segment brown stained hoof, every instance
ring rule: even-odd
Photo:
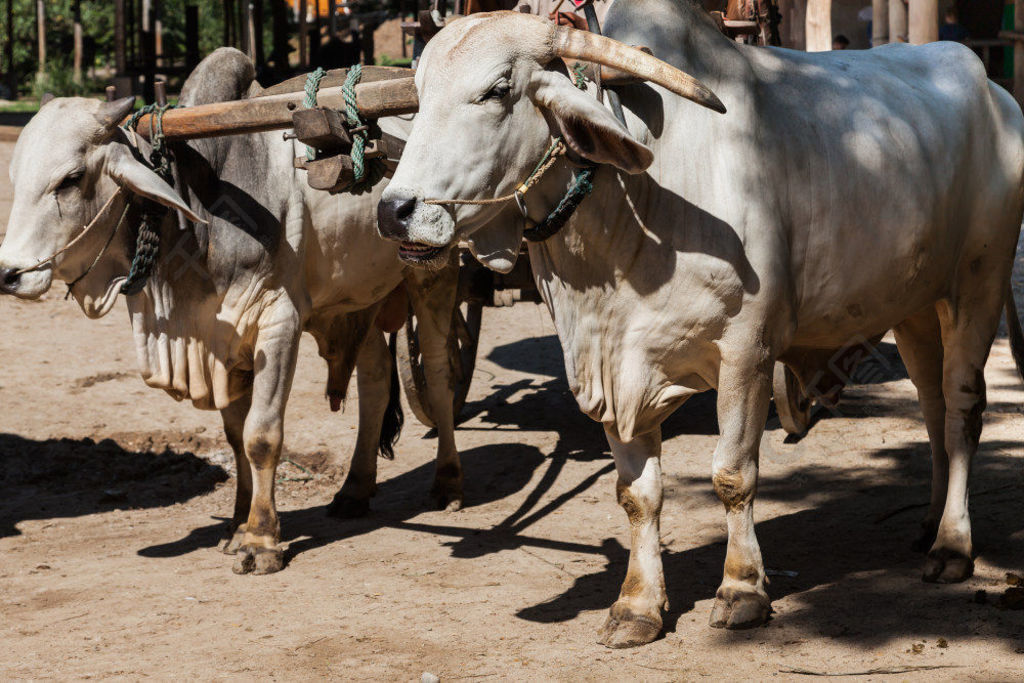
[[[617,649],[636,647],[652,642],[660,635],[663,623],[659,613],[654,615],[637,613],[626,605],[617,602],[612,607],[604,625],[599,632],[598,643],[610,648]]]
[[[346,494],[339,492],[334,498],[327,508],[327,515],[331,517],[345,519],[352,519],[366,516],[370,510],[370,506],[369,499],[356,498]]]
[[[435,481],[430,493],[433,504],[435,509],[450,512],[454,512],[462,509],[463,503],[463,496],[461,488],[461,483],[443,483],[439,481]]]
[[[931,550],[926,559],[922,577],[923,581],[933,583],[956,583],[964,581],[973,575],[974,567],[973,559],[955,550],[943,549]]]
[[[236,528],[231,536],[227,538],[222,548],[222,552],[229,555],[235,555],[241,546],[246,532],[246,525],[242,524]]]
[[[250,545],[239,547],[232,570],[237,574],[248,574],[261,575],[275,573],[281,570],[284,564],[282,550],[278,548],[264,548]]]
[[[770,600],[764,595],[751,591],[741,591],[730,588],[719,588],[710,618],[710,626],[714,628],[741,629],[752,628],[765,623],[771,612]]]

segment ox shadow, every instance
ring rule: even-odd
[[[25,520],[75,517],[117,509],[161,507],[175,504],[209,492],[229,477],[225,471],[190,452],[131,450],[109,439],[96,442],[91,439],[66,439],[34,440],[11,434],[0,434],[0,488],[4,493],[0,503],[0,537],[20,535],[16,525]]]
[[[774,601],[787,596],[798,596],[760,630],[755,638],[780,646],[793,643],[796,636],[827,637],[870,649],[895,639],[941,637],[951,641],[984,635],[1020,646],[1024,636],[1024,612],[1000,609],[999,594],[1007,587],[979,578],[955,585],[926,584],[919,578],[925,555],[912,550],[928,500],[930,468],[927,445],[923,443],[876,451],[860,467],[803,467],[795,475],[762,476],[757,499],[762,506],[773,501],[815,501],[811,508],[757,522],[757,533],[771,584],[766,588]],[[1019,501],[1024,490],[1020,459],[1000,453],[1001,449],[1022,447],[1022,442],[983,441],[976,463],[971,505],[977,558],[1002,570],[1018,572],[1024,567],[1024,521],[1019,514]],[[673,632],[682,617],[703,623],[709,616],[710,601],[695,610],[696,602],[713,600],[722,573],[726,542],[724,516],[719,537],[687,550],[662,552],[671,609],[666,618],[666,631]],[[570,620],[586,611],[606,609],[617,594],[626,572],[629,551],[611,537],[593,550],[607,558],[601,571],[576,577],[558,596],[518,611],[520,619],[553,624]],[[680,496],[673,483],[668,483],[666,510],[671,511],[680,497],[707,496],[703,504],[715,501],[709,485],[703,493]],[[719,632],[725,642],[746,640],[743,632]],[[663,525],[664,536],[673,530]]]

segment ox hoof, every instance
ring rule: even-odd
[[[945,549],[931,550],[926,559],[922,578],[925,582],[938,583],[953,583],[962,582],[973,575],[974,564],[971,558],[957,551]]]
[[[449,512],[454,512],[462,509],[463,503],[463,495],[461,490],[461,486],[447,486],[439,483],[435,483],[431,490],[431,496],[435,509],[442,510]]]
[[[242,545],[246,530],[246,525],[242,524],[237,527],[229,538],[227,538],[222,549],[222,552],[229,555],[235,555]]]
[[[248,545],[238,549],[233,567],[234,574],[248,574],[261,575],[274,573],[280,571],[283,567],[283,551],[278,548],[269,548],[259,547]]]
[[[710,626],[714,628],[742,629],[756,627],[766,622],[771,612],[770,600],[765,595],[751,591],[740,591],[733,589],[719,589],[710,617]]]
[[[625,604],[617,602],[612,607],[604,625],[599,632],[599,643],[609,648],[617,649],[635,647],[647,644],[654,641],[660,634],[662,629],[662,620],[660,614],[638,613]]]
[[[327,508],[327,515],[331,517],[346,519],[358,518],[366,516],[370,510],[369,499],[358,498],[339,492],[334,498]]]

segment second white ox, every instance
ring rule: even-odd
[[[752,510],[758,476],[758,450],[771,399],[773,364],[894,329],[900,352],[919,394],[933,453],[933,498],[925,520],[929,548],[923,579],[949,583],[967,578],[973,567],[968,497],[969,465],[978,445],[985,399],[984,368],[1006,295],[1024,203],[1024,117],[1011,96],[989,81],[977,56],[961,45],[897,46],[862,52],[815,54],[740,46],[722,36],[704,11],[687,0],[636,0],[615,3],[606,20],[607,34],[627,44],[646,45],[675,69],[626,46],[516,13],[481,14],[453,22],[428,43],[416,76],[421,105],[401,163],[379,206],[379,228],[408,260],[444,259],[446,250],[465,239],[481,261],[501,270],[512,266],[525,226],[548,213],[564,193],[575,159],[598,163],[593,192],[562,232],[529,248],[532,267],[563,346],[568,381],[582,410],[604,426],[618,472],[617,495],[631,525],[632,547],[625,582],[602,630],[602,643],[618,647],[649,643],[661,631],[666,592],[660,555],[659,516],[662,503],[660,423],[694,393],[716,388],[720,437],[711,465],[714,489],[725,507],[728,530],[724,575],[711,615],[712,626],[735,628],[760,624],[771,612]],[[592,95],[575,88],[558,57],[600,62],[651,82],[620,89],[629,131]],[[570,152],[525,194],[525,220],[515,202],[460,203],[502,197],[529,177],[554,136],[562,136]],[[712,87],[728,110],[727,114],[702,84]]]
[[[237,462],[237,497],[227,552],[236,554],[235,572],[270,573],[284,564],[273,488],[284,434],[284,418],[302,330],[312,333],[328,366],[327,393],[335,410],[343,399],[354,367],[358,365],[359,430],[347,478],[330,511],[343,516],[364,513],[375,490],[377,450],[387,455],[400,427],[396,379],[384,337],[373,325],[387,296],[406,279],[417,316],[427,382],[425,397],[440,433],[434,493],[443,508],[461,506],[461,469],[455,445],[447,342],[457,274],[452,268],[428,274],[402,267],[392,246],[380,239],[372,229],[379,188],[368,194],[331,196],[311,189],[292,163],[297,150],[277,132],[201,140],[173,146],[175,185],[172,189],[144,160],[150,150],[142,140],[137,150],[119,123],[132,110],[133,98],[107,103],[81,98],[59,98],[43,106],[21,134],[10,167],[15,197],[6,236],[0,249],[0,292],[34,300],[47,292],[55,278],[70,283],[70,292],[90,318],[110,312],[130,265],[141,197],[176,209],[196,223],[168,215],[158,227],[161,249],[145,289],[127,299],[141,372],[146,383],[205,409],[219,409]],[[258,93],[252,63],[238,50],[221,48],[199,64],[182,88],[182,105],[231,100]],[[127,211],[123,228],[116,220]],[[397,318],[405,320],[403,301]]]

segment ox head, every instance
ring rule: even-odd
[[[491,204],[440,204],[429,201],[441,199],[480,200],[508,195],[529,176],[555,136],[561,136],[571,155],[592,163],[609,164],[629,174],[644,172],[654,159],[650,149],[635,139],[594,96],[575,87],[559,57],[582,60],[618,69],[720,112],[725,110],[718,98],[696,79],[639,50],[597,35],[557,25],[534,16],[509,11],[475,15],[453,22],[432,39],[424,51],[416,75],[420,108],[398,167],[378,206],[378,227],[383,237],[401,242],[400,256],[407,262],[429,266],[446,262],[446,250],[464,238],[479,261],[502,272],[513,266],[525,224],[514,202]]]
[[[139,159],[120,123],[133,107],[134,97],[111,102],[80,98],[57,98],[45,104],[20,134],[9,169],[14,191],[13,205],[0,252],[0,292],[32,300],[47,292],[54,278],[69,282],[86,272],[95,261],[121,215],[126,200],[114,201],[86,236],[49,264],[28,272],[18,272],[38,264],[71,243],[96,216],[120,186],[129,192],[183,211],[190,219],[199,220],[171,187]],[[98,317],[110,310],[127,269],[129,241],[123,226],[101,261],[97,261],[93,270],[71,290],[87,315]]]

